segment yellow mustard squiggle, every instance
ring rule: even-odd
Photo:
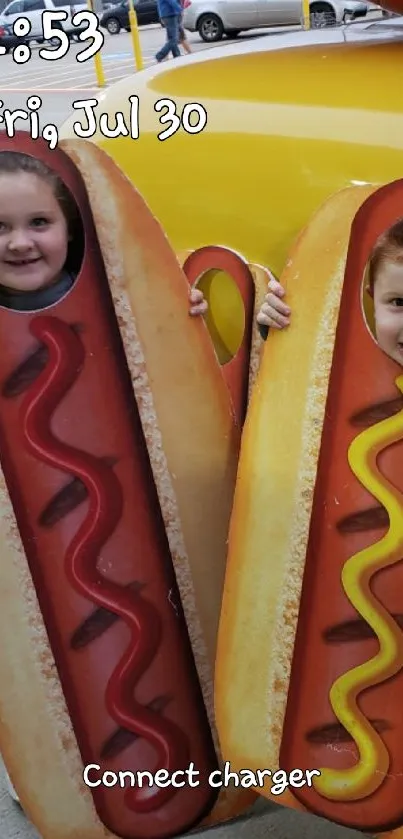
[[[359,481],[379,502],[387,511],[389,518],[389,530],[382,539],[348,559],[342,571],[342,583],[346,594],[357,611],[372,628],[379,641],[379,652],[371,659],[344,674],[335,681],[330,692],[330,701],[335,715],[354,740],[359,754],[359,759],[355,766],[344,770],[324,768],[314,780],[314,786],[317,792],[329,800],[342,801],[360,800],[370,795],[381,786],[389,769],[390,757],[384,742],[357,706],[357,696],[368,687],[377,685],[399,672],[403,665],[403,634],[394,620],[370,590],[370,578],[379,570],[399,562],[403,557],[403,494],[388,483],[376,467],[377,455],[385,448],[403,438],[403,410],[396,415],[382,421],[362,432],[350,445],[348,455],[350,467]],[[396,385],[403,394],[403,374],[396,379]]]

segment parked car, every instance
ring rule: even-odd
[[[378,20],[369,22],[360,23],[354,26],[354,36],[356,40],[363,38],[363,40],[368,37],[368,33],[379,38],[381,37],[390,40],[394,38],[401,40],[403,37],[403,17],[393,13],[387,13]]]
[[[0,46],[5,47],[7,52],[8,52],[17,45],[22,43],[21,37],[14,35],[13,31],[12,26],[6,25],[0,25]]]
[[[82,0],[73,3],[68,0],[12,0],[5,8],[0,15],[0,25],[8,28],[12,32],[13,23],[20,17],[26,17],[31,23],[31,31],[23,40],[20,36],[18,43],[25,41],[34,40],[43,41],[42,18],[43,11],[66,11],[69,17],[64,21],[53,23],[53,28],[61,28],[70,35],[77,34],[80,30],[84,31],[87,27],[84,23],[82,27],[74,27],[72,23],[72,18],[77,11],[88,8],[87,3]]]
[[[113,35],[118,34],[123,29],[130,32],[129,15],[129,4],[128,0],[123,0],[125,1],[113,6],[106,11],[101,18],[100,25]],[[159,22],[159,18],[157,4],[156,0],[135,0],[134,5],[139,25],[145,25]]]
[[[186,29],[192,32],[197,31],[205,42],[216,42],[221,40],[224,34],[231,38],[235,37],[242,31],[256,28],[298,25],[302,18],[302,5],[300,0],[199,0],[198,0],[186,0],[183,22]],[[366,16],[368,9],[368,4],[359,0],[311,0],[310,5],[311,28],[319,28]]]

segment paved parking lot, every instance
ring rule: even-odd
[[[90,89],[97,85],[94,60],[90,59],[84,63],[77,63],[76,55],[83,50],[83,44],[72,42],[68,53],[65,57],[51,63],[39,57],[39,46],[32,43],[32,58],[24,65],[17,65],[10,54],[0,57],[1,67],[1,90],[47,90],[71,88],[75,90]],[[105,35],[105,42],[101,52],[101,59],[107,84],[113,83],[136,69],[134,61],[130,35],[125,32],[115,36]],[[157,46],[163,37],[163,30],[158,25],[141,30],[140,36],[144,66],[149,66],[153,59]]]
[[[74,95],[75,91],[85,91],[90,92],[98,88],[94,58],[82,63],[77,61],[77,56],[88,44],[71,42],[67,56],[51,62],[40,57],[39,52],[40,46],[31,42],[31,58],[24,64],[16,64],[11,53],[0,57],[0,95],[22,92],[33,93],[50,93],[61,90]],[[122,30],[119,35],[110,35],[103,29],[105,41],[99,54],[106,84],[109,85],[132,73],[137,71],[131,35]],[[145,68],[155,63],[155,54],[165,40],[165,32],[159,24],[139,28],[142,59]],[[268,37],[275,37],[281,33],[298,30],[300,27],[284,27],[280,28],[253,30],[241,33],[237,39],[237,43]],[[193,51],[213,50],[218,46],[233,45],[235,41],[225,38],[217,44],[205,44],[197,33],[187,33],[189,42]],[[368,22],[379,17],[379,13],[371,12],[367,18]]]

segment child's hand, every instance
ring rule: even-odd
[[[278,281],[273,278],[268,282],[268,292],[265,297],[265,301],[262,305],[257,316],[257,320],[258,324],[272,328],[281,329],[289,325],[291,310],[281,299],[284,295],[285,291]]]
[[[195,316],[203,315],[207,312],[208,308],[208,304],[204,297],[203,293],[199,289],[195,288],[191,288],[189,293],[190,307],[189,311],[190,315]]]

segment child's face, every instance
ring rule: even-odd
[[[34,291],[52,284],[58,279],[66,261],[68,245],[68,230],[66,220],[50,184],[33,173],[19,172],[12,174],[0,174],[0,285],[18,293]]]
[[[374,310],[377,341],[382,350],[399,364],[403,366],[403,264],[388,261],[382,263],[377,273],[374,284]]]

